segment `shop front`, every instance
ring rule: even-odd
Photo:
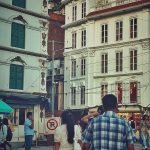
[[[139,128],[141,119],[143,113],[143,109],[141,105],[120,105],[118,106],[118,110],[119,110],[117,114],[119,114],[117,115],[123,118],[128,121],[129,121],[132,116],[133,119],[136,123],[136,128]]]
[[[34,130],[36,130],[38,135],[37,136],[40,134],[44,134],[45,130],[45,120],[44,115],[46,114],[41,115],[41,113],[45,112],[41,108],[41,104],[43,104],[43,102],[47,102],[47,99],[38,95],[31,94],[13,93],[0,92],[0,98],[4,100],[3,101],[13,108],[13,112],[9,114],[4,115],[3,117],[7,117],[11,122],[13,125],[13,135],[12,142],[23,142],[24,140],[24,123],[26,118],[26,114],[27,112],[31,112],[33,113],[34,121]],[[35,135],[34,138],[35,140]]]

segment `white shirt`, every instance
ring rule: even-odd
[[[60,147],[59,150],[73,150],[74,148],[73,149],[73,144],[68,143],[67,138],[67,129],[65,124],[62,125],[56,128],[54,136],[54,140],[55,142],[59,142],[60,143]]]
[[[75,125],[74,128],[75,132],[74,139],[74,150],[81,150],[81,147],[79,143],[78,144],[78,140],[81,140],[81,127],[79,125]]]

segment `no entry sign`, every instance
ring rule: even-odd
[[[46,118],[45,122],[46,128],[46,134],[54,134],[56,128],[61,125],[61,121],[60,117],[53,117],[49,118]]]

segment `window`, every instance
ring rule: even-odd
[[[74,58],[72,61],[72,71],[71,75],[72,77],[76,77],[76,60]]]
[[[73,6],[72,9],[72,20],[73,22],[76,21],[77,17],[77,6]]]
[[[122,21],[118,21],[117,23],[116,21],[116,41],[119,41],[123,39],[123,22]]]
[[[121,102],[122,104],[122,94],[123,96],[122,83],[120,82],[118,83],[117,84],[117,97],[119,105]]]
[[[76,105],[76,87],[71,87],[71,105]]]
[[[130,20],[130,38],[137,38],[137,18],[133,18],[131,19]]]
[[[75,32],[73,33],[72,34],[72,48],[76,48],[76,32]]]
[[[84,76],[85,74],[86,64],[86,60],[87,59],[83,58],[81,60],[81,76]]]
[[[24,66],[20,65],[11,64],[10,67],[10,75],[9,88],[12,89],[18,89],[22,90],[23,88],[24,73]]]
[[[85,103],[85,86],[81,86],[81,104],[84,105]]]
[[[11,46],[14,47],[23,48],[24,50],[25,46],[25,25],[21,24],[20,24],[13,22],[12,24],[11,39]]]
[[[137,50],[131,50],[130,53],[130,70],[137,70]]]
[[[82,17],[83,19],[86,15],[86,2],[83,2],[82,5]]]
[[[102,98],[107,94],[108,90],[108,85],[106,84],[102,84],[101,87],[101,98]]]
[[[130,102],[132,103],[137,102],[138,92],[138,86],[137,82],[130,82]]]
[[[82,30],[81,35],[81,45],[82,47],[86,46],[86,30],[84,30],[86,29]]]
[[[101,73],[107,73],[108,71],[108,54],[102,54],[101,57]]]
[[[12,0],[12,5],[17,6],[23,8],[27,7],[26,6],[26,0]]]
[[[122,71],[123,67],[123,57],[122,52],[117,52],[116,55],[116,72],[118,72]]]
[[[101,43],[107,43],[108,41],[108,25],[107,24],[103,24],[101,27],[102,31],[101,29]]]

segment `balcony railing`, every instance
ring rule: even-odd
[[[99,10],[113,7],[126,4],[135,2],[139,1],[143,1],[141,0],[117,0],[113,1],[107,0],[98,0],[96,5],[96,9]]]

